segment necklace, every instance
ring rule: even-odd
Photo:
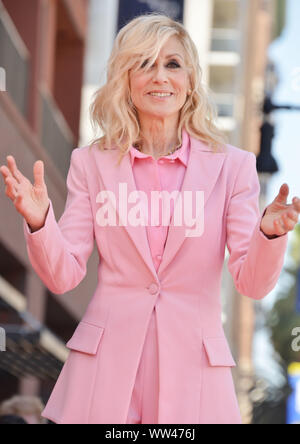
[[[162,155],[160,153],[159,157],[171,155],[172,154],[181,147],[181,144],[178,145],[174,148],[168,151],[166,154]],[[135,146],[135,148],[139,150],[141,152],[142,152],[142,148],[139,146]]]

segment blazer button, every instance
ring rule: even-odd
[[[158,288],[159,288],[157,284],[156,283],[152,283],[148,288],[149,293],[153,295],[157,293],[158,292]]]

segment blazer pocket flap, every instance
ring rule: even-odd
[[[104,327],[97,326],[84,322],[80,322],[75,331],[71,339],[67,342],[66,347],[70,349],[89,354],[94,355],[97,353],[98,346],[104,331]]]
[[[227,342],[226,338],[220,337],[214,338],[203,338],[204,346],[211,366],[224,366],[235,367],[236,365]]]

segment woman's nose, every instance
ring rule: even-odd
[[[153,81],[162,82],[166,81],[167,79],[167,75],[165,70],[164,67],[156,67],[154,68],[153,77]]]

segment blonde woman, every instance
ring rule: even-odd
[[[34,186],[20,172],[13,157],[7,156],[8,167],[1,166],[7,194],[24,218],[24,230],[29,257],[36,272],[51,291],[58,294],[66,293],[78,285],[86,274],[86,264],[96,240],[99,254],[98,285],[83,317],[67,346],[71,351],[43,413],[44,417],[61,424],[133,424],[242,423],[230,369],[236,365],[231,353],[222,327],[220,298],[221,276],[226,244],[230,254],[228,265],[238,292],[254,299],[261,299],[273,289],[281,272],[287,243],[287,234],[296,225],[300,210],[299,199],[287,204],[288,186],[284,183],[273,202],[260,214],[258,205],[259,189],[255,155],[228,144],[214,123],[216,114],[203,85],[196,47],[183,26],[163,15],[152,14],[135,18],[118,33],[108,65],[107,83],[97,91],[91,107],[92,118],[96,128],[100,127],[104,135],[87,146],[73,149],[67,181],[68,193],[65,211],[57,223],[44,180],[44,166],[41,160],[34,164]]]

